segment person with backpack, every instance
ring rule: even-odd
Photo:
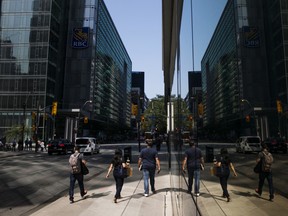
[[[120,149],[116,149],[115,152],[114,156],[111,162],[107,173],[106,178],[109,178],[109,176],[113,169],[113,175],[116,185],[116,192],[114,196],[114,203],[117,203],[117,199],[120,199],[121,197],[121,192],[124,184],[124,180],[125,176],[123,175],[121,171],[126,167],[130,165],[126,163],[122,160],[122,150]]]
[[[235,177],[237,177],[237,174],[229,156],[227,148],[221,148],[220,153],[214,160],[214,165],[216,168],[217,169],[216,176],[219,177],[220,184],[223,192],[223,198],[227,198],[227,202],[231,202],[231,198],[228,191],[228,181],[230,174],[230,170],[232,171]]]
[[[76,180],[77,180],[80,190],[80,194],[83,199],[86,194],[87,194],[87,190],[84,189],[84,179],[82,171],[81,164],[82,163],[86,164],[87,163],[84,159],[83,154],[80,153],[80,151],[79,147],[76,146],[74,150],[76,151],[72,154],[71,155],[69,159],[70,169],[70,180],[69,195],[69,199],[71,204],[74,203],[74,189]]]
[[[258,188],[255,189],[255,191],[260,197],[262,194],[262,190],[264,183],[265,179],[267,179],[269,188],[269,201],[273,201],[274,197],[273,174],[272,176],[272,166],[273,160],[274,162],[273,156],[269,151],[267,145],[264,145],[261,152],[259,152],[258,157],[256,161],[257,164],[258,162],[262,163],[262,168],[259,173],[259,177]]]

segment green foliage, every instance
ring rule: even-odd
[[[157,128],[158,132],[162,133],[166,133],[167,131],[167,110],[165,106],[164,96],[158,96],[155,98],[151,99],[151,100],[147,109],[145,110],[144,115],[144,122],[142,122],[142,132],[149,131],[151,131]],[[189,118],[190,114],[185,102],[182,98],[178,99],[175,96],[171,99],[174,105],[174,121],[175,129],[179,128],[183,130],[189,130],[191,122],[190,123]]]
[[[5,131],[4,135],[6,138],[6,139],[8,142],[13,140],[14,139],[18,140],[23,138],[22,137],[23,127],[18,125],[15,125],[13,126],[9,129]],[[30,134],[31,131],[30,128],[25,127],[24,130],[24,135]]]

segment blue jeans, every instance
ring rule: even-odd
[[[70,173],[70,181],[69,196],[72,199],[74,196],[74,188],[76,180],[77,180],[80,190],[80,193],[82,197],[84,194],[84,190],[83,175],[81,174],[74,174]]]
[[[195,193],[199,193],[200,187],[200,170],[198,169],[195,170],[191,168],[188,168],[188,191],[190,192],[192,191],[193,179],[195,179],[194,190]]]
[[[260,171],[259,176],[258,192],[261,196],[262,192],[262,190],[264,183],[265,179],[267,179],[268,183],[269,189],[270,198],[274,199],[274,194],[273,177],[272,172],[261,172]]]
[[[145,194],[149,194],[149,184],[148,180],[150,179],[151,190],[154,191],[155,191],[155,170],[157,169],[153,168],[155,169],[143,169],[144,186],[144,192]]]

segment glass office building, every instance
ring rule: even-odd
[[[207,129],[216,133],[222,138],[229,138],[234,139],[241,135],[258,135],[264,138],[273,135],[277,135],[277,124],[276,101],[273,102],[271,95],[273,91],[277,87],[268,82],[271,76],[277,77],[276,73],[273,76],[268,68],[268,57],[267,53],[272,52],[266,44],[274,41],[266,35],[268,31],[264,16],[265,12],[264,8],[263,1],[259,0],[252,1],[240,0],[233,1],[228,1],[223,12],[210,42],[201,62],[203,92],[204,114],[204,125]]]
[[[25,132],[16,139],[29,137],[36,134],[40,138],[45,140],[55,137],[63,137],[71,139],[75,129],[79,129],[77,117],[83,120],[83,116],[89,116],[88,124],[81,124],[82,131],[95,135],[98,130],[116,130],[130,128],[131,108],[131,81],[132,63],[110,15],[103,0],[93,0],[89,1],[79,0],[3,0],[0,4],[1,27],[0,34],[0,137],[9,129],[15,126],[25,128]],[[51,116],[51,108],[54,101],[57,102],[57,116]],[[87,100],[93,103],[86,104]]]
[[[67,15],[66,12],[67,4],[67,0],[2,0],[0,3],[0,103],[0,136],[4,136],[4,131],[14,126],[24,125],[25,131],[25,137],[31,134],[32,125],[34,124],[31,113],[37,111],[43,111],[50,108],[54,100],[61,100],[62,85],[64,76],[64,67],[66,29],[67,24],[65,24]],[[45,124],[39,112],[38,123],[40,129]]]
[[[81,108],[86,101],[92,101],[90,108],[88,113],[82,113],[89,117],[89,124],[83,126],[87,133],[97,134],[101,130],[106,131],[110,131],[114,133],[118,130],[130,128],[131,108],[131,84],[132,62],[119,35],[117,30],[103,0],[87,1],[72,0],[70,3],[69,24],[67,45],[66,68],[64,87],[64,97],[63,99],[64,109]]]

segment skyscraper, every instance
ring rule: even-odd
[[[122,128],[130,128],[131,88],[131,80],[132,62],[121,39],[103,0],[88,1],[64,0],[29,0],[25,1],[15,0],[1,0],[0,59],[0,136],[13,125],[26,127],[24,137],[31,136],[34,132],[39,138],[47,139],[56,136],[71,138],[74,129],[81,123],[81,133],[92,133],[96,135],[99,130],[117,131]],[[56,116],[51,115],[51,109],[53,102],[57,102],[57,112]],[[87,125],[83,123],[83,115],[90,117]],[[87,101],[91,102],[85,107]]]

